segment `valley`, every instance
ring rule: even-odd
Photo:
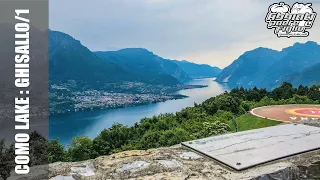
[[[319,62],[319,46],[316,42],[297,43],[280,51],[260,47],[246,52],[224,69],[204,64],[197,64],[183,60],[183,61],[172,60],[163,58],[144,48],[127,48],[114,51],[100,51],[92,52],[71,36],[57,31],[50,31],[49,77],[50,107],[50,140],[58,137],[63,145],[68,145],[74,136],[87,136],[93,138],[102,130],[111,126],[116,123],[132,126],[143,118],[168,113],[174,113],[184,108],[188,108],[225,92],[235,87],[241,87],[255,91],[255,87],[261,88],[272,89],[279,87],[284,83],[284,87],[289,86],[284,82],[289,82],[302,91],[307,88],[299,84],[311,86],[319,83],[316,76]],[[317,95],[307,94],[312,97]],[[69,127],[74,127],[71,132]],[[289,92],[288,97],[292,97]]]
[[[143,118],[147,117],[151,117],[162,114],[169,113],[174,113],[188,107],[194,106],[194,103],[200,103],[211,97],[218,95],[229,89],[227,87],[214,82],[214,78],[207,78],[205,79],[196,79],[188,82],[188,85],[193,85],[204,86],[201,88],[191,88],[178,91],[175,93],[188,98],[165,99],[166,101],[154,103],[121,108],[102,109],[98,108],[88,111],[83,111],[64,113],[60,113],[50,116],[50,139],[59,138],[59,142],[66,146],[70,143],[73,137],[78,136],[87,136],[93,138],[103,129],[111,127],[113,123],[120,123],[124,125],[132,126]],[[130,101],[130,95],[126,94],[122,94],[124,98],[118,94],[119,102],[116,103]],[[88,104],[95,104],[95,101],[89,100]],[[80,101],[84,106],[86,101]],[[87,98],[92,98],[92,96],[87,96]],[[112,98],[109,96],[105,98]],[[53,101],[49,104],[55,103]]]
[[[94,110],[119,108],[149,104],[176,99],[186,98],[187,96],[176,93],[178,91],[186,89],[207,87],[206,85],[188,84],[194,77],[185,72],[175,61],[163,58],[143,48],[127,48],[116,51],[105,51],[93,52],[81,44],[82,43],[69,35],[62,32],[49,30],[49,87],[50,97],[49,114],[54,115],[82,111],[90,111]],[[193,67],[196,72],[202,72],[201,76],[208,77],[215,77],[219,68],[206,65],[201,65],[189,63],[189,69]],[[205,66],[206,72],[202,71],[203,66]]]

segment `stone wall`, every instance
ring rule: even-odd
[[[320,150],[316,150],[274,161],[241,171],[236,171],[217,162],[210,158],[199,155],[189,150],[184,148],[180,145],[155,149],[128,151],[101,157],[95,159],[82,162],[59,162],[49,165],[49,174],[51,179],[62,180],[95,180],[118,179],[157,179],[161,180],[170,179],[192,179],[196,180],[200,179],[221,180],[299,180],[320,180]],[[33,168],[39,169],[36,171],[39,175],[31,175],[41,180],[45,171],[42,166]],[[301,122],[309,125],[320,124],[316,122]],[[8,179],[25,179],[15,175]]]
[[[276,180],[294,180],[298,179],[307,180],[315,180],[320,179],[320,150],[310,152],[290,157],[262,165],[242,171],[235,171],[209,158],[201,156],[193,152],[183,148],[179,145],[171,147],[147,150],[147,151],[140,150],[123,152],[107,156],[100,157],[96,159],[82,162],[66,163],[59,162],[50,165],[49,172],[51,179],[62,180],[95,180],[118,179],[157,179],[161,180],[170,179],[192,179],[196,180],[200,179],[223,180]],[[39,180],[44,171],[39,170]],[[19,176],[14,176],[9,179],[19,179]]]

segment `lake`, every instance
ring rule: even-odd
[[[188,98],[175,100],[170,100],[153,104],[131,107],[107,110],[102,110],[83,112],[76,112],[67,114],[52,116],[48,119],[50,120],[49,137],[51,139],[59,138],[60,143],[64,145],[68,145],[73,137],[78,136],[87,136],[91,138],[95,137],[105,128],[111,127],[113,123],[120,123],[124,125],[132,126],[141,119],[145,117],[150,117],[164,113],[173,113],[194,105],[194,103],[200,103],[209,98],[220,94],[229,89],[224,86],[214,81],[214,78],[208,78],[204,79],[196,79],[189,82],[188,84],[199,85],[208,85],[208,87],[202,88],[190,89],[178,91],[178,93],[189,96]]]

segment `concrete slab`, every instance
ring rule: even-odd
[[[320,149],[320,128],[316,127],[298,124],[287,124],[285,125],[281,125],[247,131],[216,136],[181,143],[184,146],[190,148],[200,153],[212,158],[237,170],[241,170],[249,168],[256,165],[297,154],[317,149]]]

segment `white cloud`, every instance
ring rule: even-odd
[[[269,7],[274,1],[250,0],[244,0],[240,2],[236,0],[225,1],[221,0],[124,0],[96,0],[92,1],[80,0],[55,0],[50,2],[50,28],[68,33],[78,39],[91,50],[99,50],[118,49],[128,47],[144,47],[165,58],[180,59],[184,59],[198,63],[206,63],[223,67],[229,64],[245,51],[256,47],[265,46],[271,48],[280,48],[291,45],[297,41],[301,41],[312,40],[320,42],[318,19],[316,19],[315,25],[310,31],[310,38],[278,38],[273,34],[273,30],[267,29],[264,19]],[[320,10],[320,3],[314,2],[312,7],[316,12]],[[294,2],[285,2],[290,5]]]

